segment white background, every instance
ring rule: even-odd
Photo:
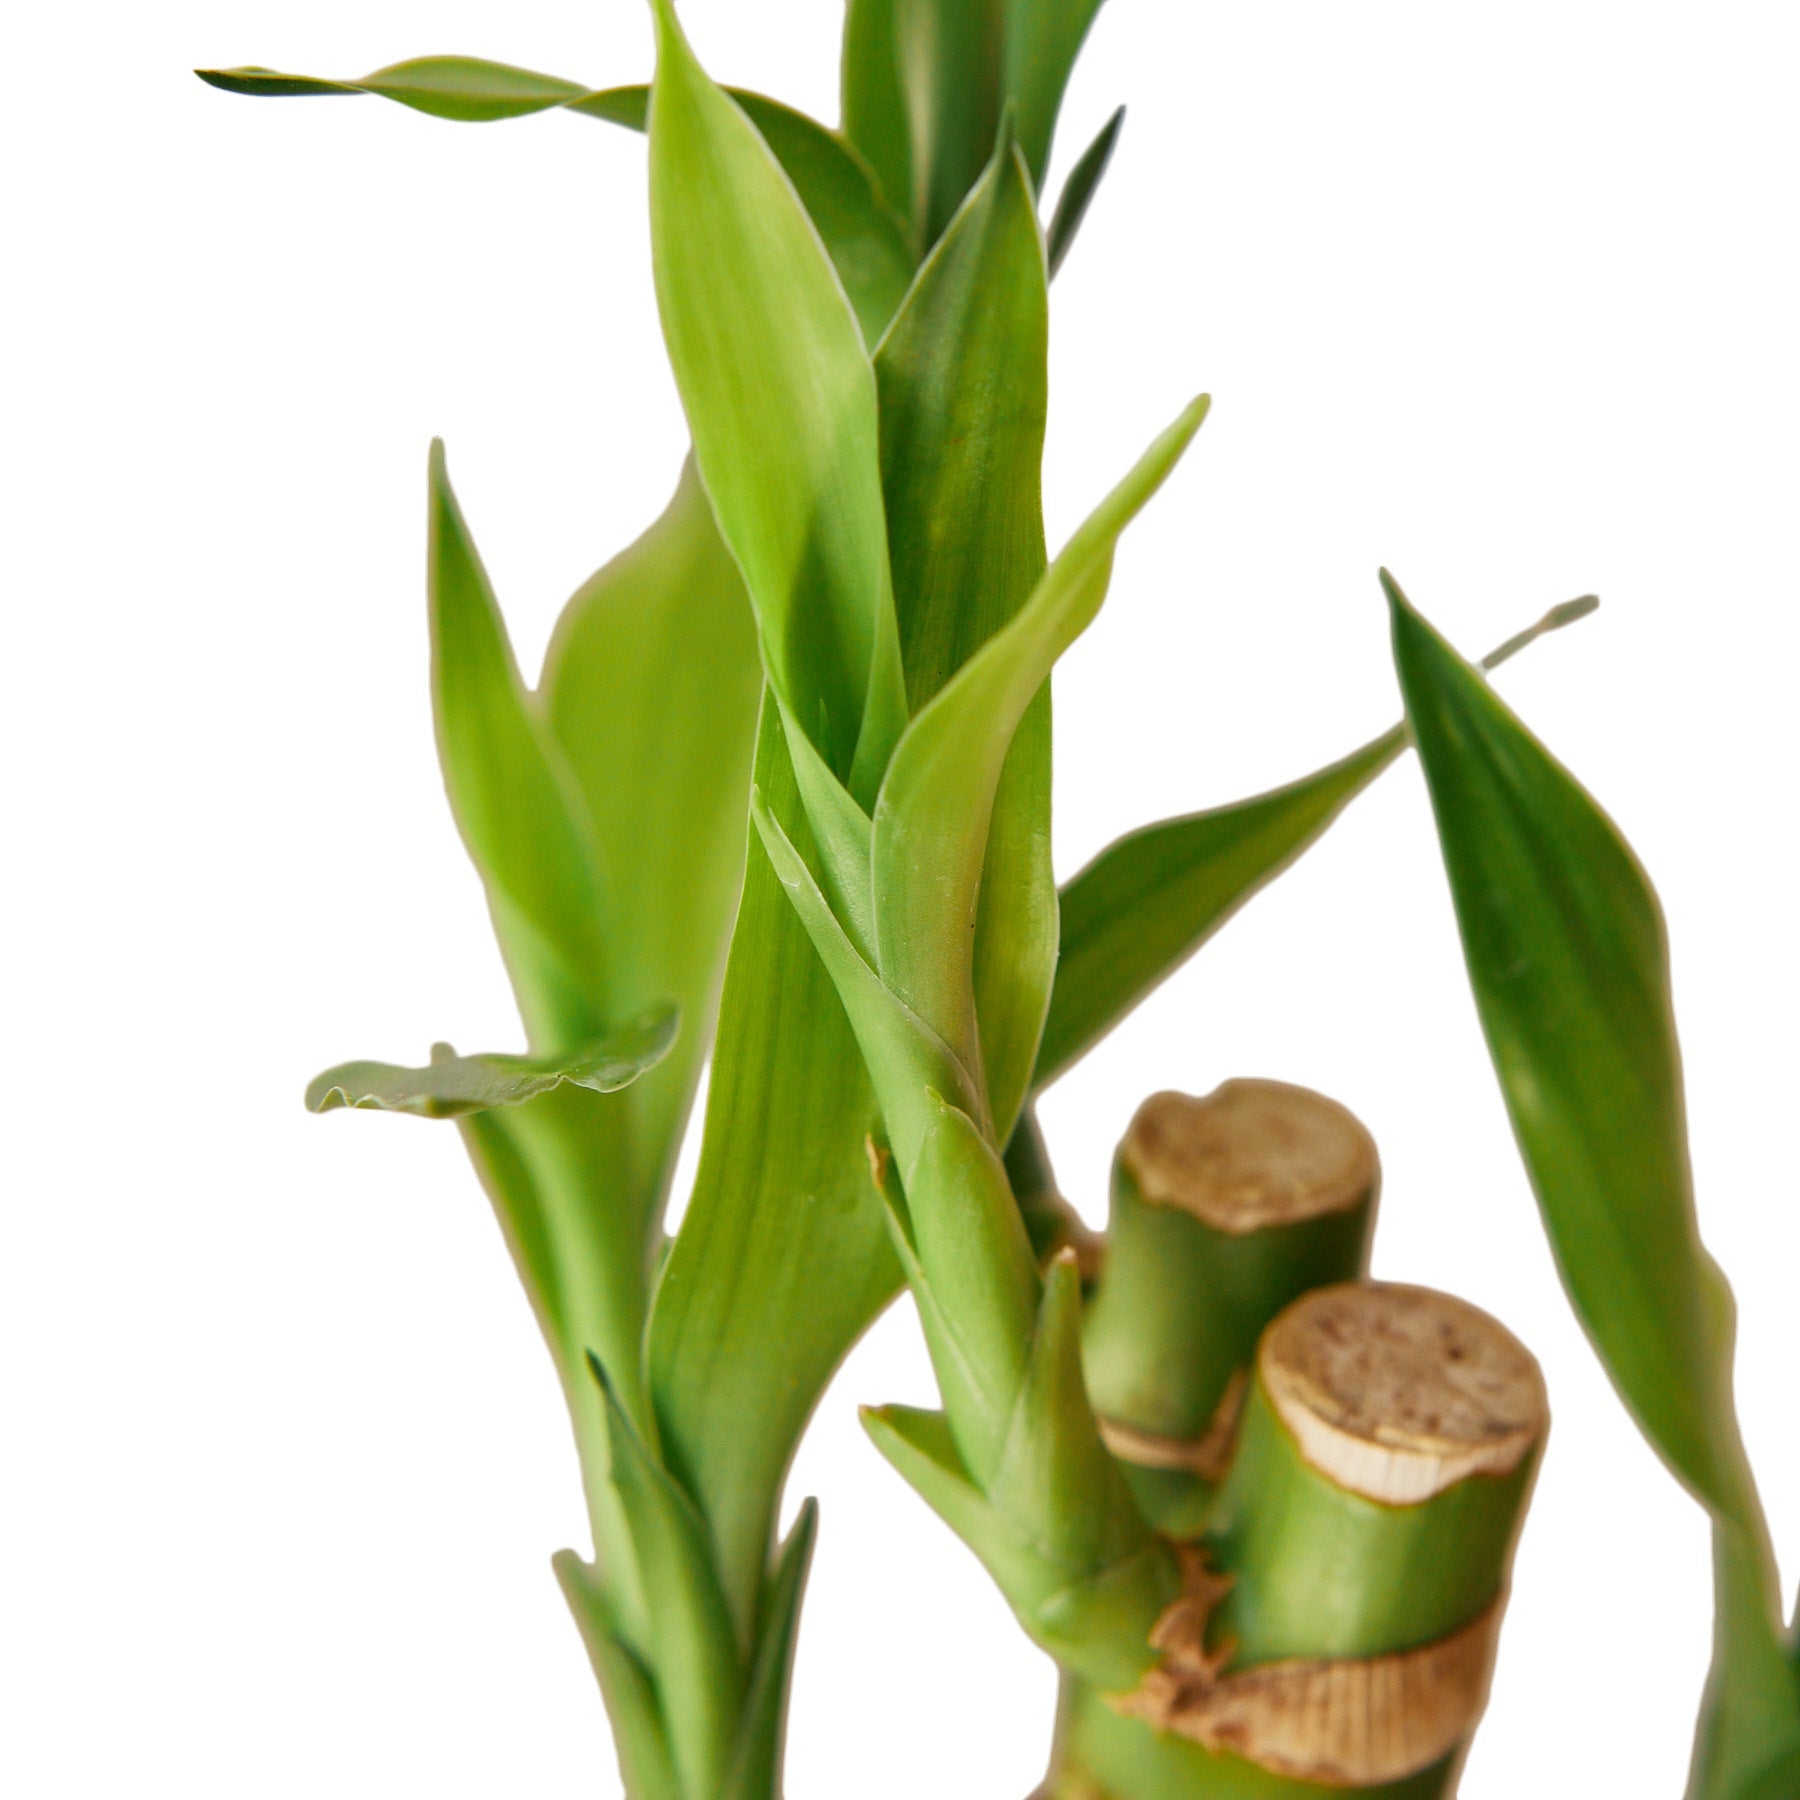
[[[684,439],[652,312],[640,139],[566,115],[459,128],[371,100],[255,103],[202,88],[188,67],[249,61],[344,75],[424,51],[480,53],[602,84],[648,75],[646,8],[533,0],[20,6],[6,17],[0,434],[6,860],[1,1007],[8,1130],[0,1240],[0,1789],[22,1796],[591,1795],[616,1791],[600,1708],[546,1557],[582,1534],[574,1468],[549,1369],[453,1131],[395,1119],[304,1116],[301,1085],[328,1061],[518,1042],[500,969],[433,767],[422,598],[425,442],[439,432],[530,670],[566,594],[661,507]],[[1502,688],[1613,810],[1657,878],[1671,922],[1703,1224],[1740,1297],[1740,1405],[1790,1581],[1800,1572],[1800,1436],[1794,1431],[1794,688],[1800,25],[1780,6],[1111,3],[1071,88],[1056,176],[1120,99],[1132,108],[1115,164],[1055,294],[1048,500],[1053,544],[1195,388],[1217,406],[1188,463],[1126,545],[1108,612],[1058,677],[1059,865],[1066,874],[1127,825],[1254,791],[1333,758],[1397,716],[1377,563],[1470,652],[1590,588],[1602,614],[1508,670]],[[1498,1313],[1543,1357],[1556,1415],[1493,1698],[1464,1792],[1677,1795],[1707,1646],[1705,1529],[1614,1403],[1559,1295],[1477,1033],[1417,769],[1406,763],[1047,1102],[1047,1125],[1068,1189],[1095,1211],[1111,1144],[1149,1090],[1272,1073],[1342,1096],[1377,1132],[1388,1172],[1377,1272],[1447,1286]],[[859,1437],[852,1403],[929,1393],[911,1318],[896,1311],[858,1351],[826,1399],[792,1487],[825,1503],[795,1696],[790,1795],[1009,1800],[1041,1770],[1053,1684],[979,1572]],[[687,0],[691,36],[714,73],[835,117],[836,0]]]

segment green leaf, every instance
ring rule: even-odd
[[[1355,797],[1392,763],[1411,740],[1403,724],[1319,772],[1261,796],[1142,828],[1116,840],[1061,890],[1061,950],[1052,1001],[1033,1078],[1034,1089],[1046,1086],[1069,1068],[1190,957],[1247,901],[1309,849]],[[1495,669],[1542,636],[1585,617],[1599,604],[1592,595],[1558,605],[1482,659],[1484,668]]]
[[[1006,0],[892,0],[895,63],[908,121],[913,192],[908,214],[914,221],[921,251],[935,243],[990,159],[1001,124]]]
[[[1049,273],[1053,279],[1067,256],[1110,161],[1125,117],[1126,109],[1122,104],[1112,115],[1071,171],[1064,184],[1047,236]]]
[[[729,1769],[744,1685],[731,1619],[713,1571],[705,1527],[690,1501],[658,1463],[614,1395],[602,1364],[594,1357],[590,1364],[606,1402],[613,1476],[642,1569],[649,1603],[654,1676],[672,1764],[682,1793],[693,1796],[719,1793]]]
[[[1100,0],[1006,0],[1005,90],[1035,184],[1041,186],[1048,165],[1053,136],[1065,89],[1085,36],[1099,8]]]
[[[1663,917],[1648,879],[1613,823],[1383,575],[1393,615],[1395,661],[1435,813],[1477,1005],[1514,1126],[1571,1299],[1618,1389],[1660,1454],[1715,1514],[1744,1523],[1756,1513],[1730,1401],[1731,1300],[1722,1276],[1701,1244],[1695,1222]]]
[[[816,1499],[805,1500],[771,1573],[756,1654],[731,1775],[722,1800],[768,1800],[777,1794],[782,1766],[789,1696],[800,1609],[816,1537],[818,1512]]]
[[[615,1631],[596,1571],[568,1549],[555,1554],[551,1562],[598,1679],[610,1722],[623,1786],[631,1800],[681,1800],[651,1676]]]
[[[1032,1084],[1041,1089],[1066,1071],[1203,945],[1241,906],[1310,848],[1352,800],[1400,755],[1408,740],[1398,726],[1341,761],[1284,788],[1231,805],[1144,827],[1117,840],[1078,873],[1061,891],[1061,955]]]
[[[353,81],[332,81],[289,75],[258,67],[195,71],[203,81],[230,92],[274,97],[325,94],[375,94],[437,117],[468,122],[489,122],[538,112],[578,100],[589,91],[581,84],[482,59],[452,56],[429,56],[396,63]]]
[[[531,1058],[500,1054],[457,1055],[448,1044],[433,1045],[433,1061],[426,1068],[406,1068],[378,1062],[355,1061],[336,1066],[315,1078],[306,1091],[307,1110],[320,1113],[344,1107],[373,1109],[446,1119],[525,1102],[566,1083],[604,1094],[625,1088],[663,1060],[675,1041],[680,1013],[670,1004],[646,1014],[629,1026],[562,1058]]]
[[[574,776],[604,874],[602,931],[611,948],[611,1002],[627,1016],[668,995],[682,1009],[683,1033],[665,1064],[631,1093],[633,1172],[655,1213],[666,1190],[700,1070],[711,1043],[726,952],[742,879],[748,789],[761,677],[753,620],[742,584],[689,458],[669,507],[642,537],[583,584],[556,624],[539,692],[552,734]]]
[[[760,625],[765,666],[786,707],[861,805],[869,803],[906,717],[880,488],[875,385],[855,316],[795,192],[754,126],[695,63],[666,0],[657,0],[658,59],[650,135],[651,218],[656,284],[666,340],[714,514],[746,580]]]
[[[877,943],[883,981],[942,1038],[965,1068],[979,1067],[980,1049],[973,990],[973,929],[994,795],[1016,727],[1059,655],[1095,616],[1105,596],[1117,537],[1166,478],[1204,419],[1209,401],[1203,396],[1182,412],[1082,526],[1041,579],[1023,609],[982,647],[914,720],[895,753],[875,809],[873,853]]]
[[[576,780],[521,679],[489,581],[448,481],[442,443],[430,452],[429,584],[434,712],[446,788],[459,828],[486,888],[489,905],[534,1053],[555,1057],[601,1037],[607,1028],[609,1007],[600,880],[594,846]]]
[[[1521,1150],[1569,1298],[1611,1379],[1652,1446],[1713,1515],[1719,1548],[1714,1673],[1696,1755],[1696,1800],[1741,1793],[1748,1773],[1800,1747],[1800,1686],[1794,1682],[1767,1532],[1737,1425],[1732,1393],[1734,1307],[1728,1286],[1698,1237],[1663,918],[1652,885],[1615,825],[1483,682],[1382,574],[1392,613],[1396,665],[1433,806],[1476,1003]]]
[[[787,173],[820,234],[859,319],[866,341],[873,346],[906,291],[913,264],[908,227],[883,199],[873,172],[845,139],[796,110],[759,94],[731,89],[732,97],[754,122]],[[375,94],[443,118],[466,122],[491,122],[557,107],[639,131],[646,128],[649,89],[641,84],[602,90],[476,58],[428,57],[401,63],[354,81],[321,80],[258,68],[195,71],[205,82],[228,91],[266,97]]]
[[[1024,604],[1046,566],[1040,483],[1047,396],[1048,311],[1042,248],[1029,180],[1009,141],[1005,143],[933,252],[877,354],[883,473],[895,596],[909,704],[916,712]],[[1050,858],[1050,697],[1044,686],[1027,710],[1006,758],[988,835],[975,936],[973,981],[986,1079],[1000,1134],[1008,1130],[1026,1086],[1056,967],[1056,894]]]
[[[901,1281],[863,1147],[878,1118],[857,1044],[826,973],[754,833],[726,976],[695,1190],[657,1289],[648,1339],[648,1365],[665,1458],[706,1516],[720,1572],[739,1630],[748,1635],[758,1603],[779,1490],[795,1444],[824,1386],[852,1343],[893,1296]],[[775,707],[767,702],[757,749],[755,783],[788,835],[808,837]]]
[[[889,206],[906,222],[909,243],[914,239],[911,223],[914,196],[910,131],[897,61],[894,16],[896,0],[847,0],[841,64],[843,133],[867,161]]]

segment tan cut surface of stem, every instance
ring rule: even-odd
[[[1228,1466],[1247,1389],[1247,1371],[1242,1369],[1233,1372],[1206,1431],[1197,1439],[1177,1438],[1149,1432],[1099,1414],[1097,1420],[1103,1442],[1114,1456],[1144,1468],[1191,1473],[1211,1483],[1222,1479]]]
[[[1310,1464],[1348,1491],[1391,1505],[1418,1504],[1473,1474],[1504,1475],[1515,1468],[1548,1426],[1548,1406],[1542,1374],[1534,1358],[1497,1320],[1465,1302],[1434,1291],[1394,1284],[1357,1283],[1316,1290],[1290,1306],[1266,1331],[1259,1352],[1258,1371],[1269,1400]]]
[[[1268,1080],[1230,1080],[1204,1099],[1167,1091],[1152,1096],[1138,1109],[1121,1147],[1123,1162],[1145,1201],[1186,1211],[1214,1230],[1239,1235],[1296,1223],[1353,1206],[1369,1195],[1380,1175],[1374,1140],[1349,1110],[1308,1089]]]

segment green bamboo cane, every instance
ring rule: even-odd
[[[1356,1282],[1313,1291],[1289,1307],[1263,1335],[1236,1453],[1207,1525],[1205,1558],[1190,1563],[1187,1595],[1157,1626],[1163,1662],[1134,1695],[1108,1701],[1081,1687],[1065,1695],[1051,1795],[1248,1800],[1355,1790],[1396,1800],[1431,1800],[1450,1792],[1485,1699],[1512,1552],[1549,1416],[1536,1362],[1495,1320],[1460,1301],[1423,1289]]]

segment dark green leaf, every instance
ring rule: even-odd
[[[534,1052],[554,1057],[603,1036],[610,1021],[600,879],[590,827],[575,779],[518,672],[492,590],[449,483],[441,442],[431,452],[429,583],[434,711],[442,767],[453,813],[480,874]]]
[[[1122,104],[1113,114],[1071,171],[1064,184],[1047,236],[1049,274],[1054,277],[1068,254],[1111,158],[1125,117],[1126,109]]]
[[[1290,785],[1242,802],[1144,827],[1115,841],[1065,885],[1061,894],[1061,956],[1033,1084],[1040,1089],[1065,1072],[1192,954],[1249,899],[1316,842],[1353,797],[1384,771],[1411,740],[1399,725],[1341,761]],[[1483,659],[1484,668],[1496,668],[1542,636],[1590,614],[1599,602],[1587,596],[1559,605]]]
[[[1039,480],[1047,403],[1047,300],[1042,251],[1030,185],[1018,156],[1003,145],[973,195],[933,251],[877,355],[883,473],[896,606],[910,706],[917,711],[1022,606],[1046,567]],[[1028,709],[1006,758],[988,837],[974,944],[975,997],[989,1094],[1001,1135],[1009,1129],[1027,1082],[1056,964],[1056,895],[1050,857],[1050,696],[1045,686]]]
[[[870,802],[906,716],[882,508],[874,378],[853,312],[792,187],[754,126],[695,63],[666,0],[657,0],[658,61],[650,135],[651,219],[657,290],[667,345],[715,516],[745,578],[760,625],[765,665],[785,708],[861,805]]]
[[[1056,122],[1067,83],[1083,41],[1100,4],[1100,0],[1005,0],[1004,92],[1013,109],[1015,126],[1035,184],[1041,187],[1047,168]]]
[[[1395,661],[1432,802],[1481,1023],[1564,1284],[1607,1373],[1654,1448],[1714,1516],[1718,1547],[1714,1673],[1696,1756],[1695,1800],[1745,1794],[1751,1773],[1800,1750],[1800,1697],[1784,1636],[1766,1527],[1739,1434],[1732,1395],[1734,1307],[1726,1281],[1700,1241],[1695,1217],[1664,921],[1650,881],[1613,823],[1480,678],[1420,616],[1383,572],[1393,617]]]
[[[323,1112],[342,1107],[375,1109],[443,1119],[523,1103],[566,1083],[607,1094],[626,1087],[664,1059],[675,1040],[680,1015],[672,1004],[645,1015],[630,1026],[565,1057],[540,1059],[500,1054],[457,1056],[448,1044],[435,1045],[429,1067],[409,1068],[363,1060],[335,1066],[314,1079],[305,1093],[308,1111]]]
[[[863,1147],[878,1120],[859,1051],[832,985],[754,834],[725,982],[696,1187],[658,1286],[649,1335],[648,1364],[665,1457],[704,1511],[739,1630],[748,1631],[757,1606],[779,1490],[797,1439],[821,1391],[849,1347],[897,1290],[900,1279]],[[784,830],[804,841],[808,835],[773,702],[765,704],[754,779]]]
[[[1252,896],[1294,862],[1335,820],[1346,805],[1402,752],[1408,739],[1397,727],[1342,761],[1287,787],[1235,804],[1142,828],[1114,842],[1067,883],[1061,891],[1061,951],[1051,1003],[1033,1080],[1040,1088],[1057,1079],[1178,968]]]

